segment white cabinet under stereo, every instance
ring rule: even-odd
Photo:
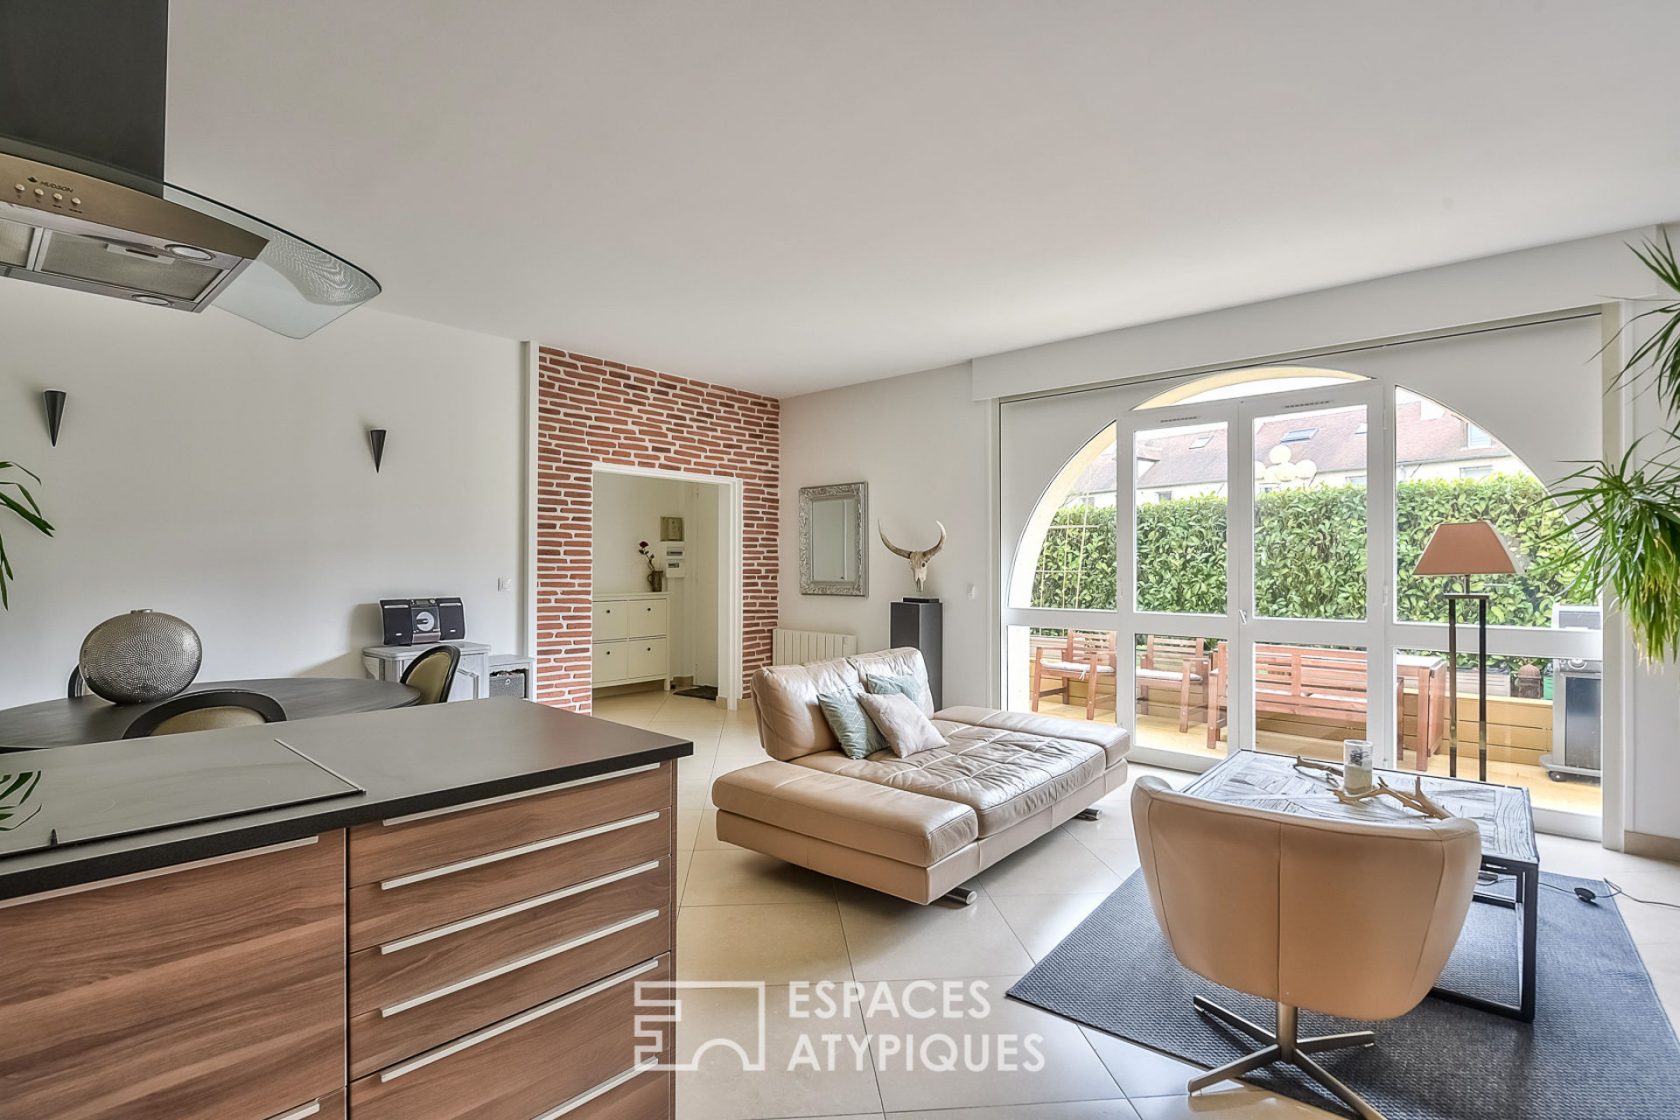
[[[605,595],[593,600],[593,667],[592,686],[597,687],[659,680],[668,689],[670,685],[670,598],[664,593]]]
[[[450,702],[485,698],[490,694],[490,645],[468,641],[452,641],[445,643],[459,648],[460,656],[449,697]],[[411,663],[438,643],[407,646],[373,646],[362,649],[364,666],[371,677],[379,680],[398,681]]]

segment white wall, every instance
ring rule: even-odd
[[[696,684],[718,686],[720,682],[718,637],[720,552],[719,519],[723,487],[717,484],[687,484],[684,505],[687,576],[676,582],[682,585],[684,623],[686,628],[683,675],[692,676]]]
[[[359,648],[380,641],[379,597],[454,593],[465,599],[469,638],[517,653],[521,629],[523,378],[519,344],[361,308],[305,341],[288,340],[215,309],[193,316],[17,282],[0,281],[0,458],[20,461],[43,476],[39,496],[59,533],[43,540],[7,516],[4,537],[16,571],[11,612],[0,612],[0,706],[60,697],[83,635],[101,619],[140,606],[176,613],[197,627],[206,645],[201,679],[299,675],[362,676]],[[47,387],[70,393],[60,443],[49,447],[40,394]],[[364,432],[372,425],[389,429],[383,472],[375,474]]]
[[[649,592],[647,561],[638,554],[638,543],[645,539],[657,550],[661,516],[682,516],[686,486],[675,480],[597,470],[594,475],[593,516],[593,586],[595,595]]]
[[[971,399],[968,364],[959,365],[782,400],[780,622],[785,627],[848,632],[858,635],[860,651],[885,648],[889,637],[889,602],[916,593],[907,562],[887,551],[878,538],[878,523],[901,548],[926,547],[936,539],[935,519],[944,522],[949,534],[945,548],[932,562],[927,592],[944,603],[944,701],[947,705],[987,703],[991,622],[990,406]],[[858,481],[869,483],[869,597],[802,596],[799,591],[798,491],[802,487]]]
[[[1239,365],[1246,361],[1596,305],[1610,299],[1648,295],[1652,280],[1625,246],[1651,231],[1637,230],[1484,258],[1300,295],[1081,337],[974,359],[973,393],[977,398],[1004,397],[1222,365]]]
[[[1669,664],[1642,664],[1630,656],[1626,661],[1628,684],[1623,711],[1630,749],[1625,779],[1627,829],[1655,837],[1680,838],[1680,666]],[[1647,456],[1666,456],[1671,464],[1676,443],[1671,435],[1676,419],[1665,412],[1657,395],[1647,385],[1625,384],[1610,398],[1621,404],[1621,415],[1613,418],[1624,424],[1628,439],[1641,439],[1640,450]],[[1658,321],[1648,319],[1632,322],[1621,344],[1628,353],[1649,338]],[[1653,304],[1637,304],[1626,307],[1628,317],[1653,309]]]

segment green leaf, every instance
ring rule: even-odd
[[[0,478],[0,514],[10,512],[41,534],[50,537],[55,531],[53,525],[45,518],[42,508],[31,489],[19,480],[12,478]],[[9,585],[15,576],[4,543],[4,520],[0,518],[0,609],[9,609]],[[0,473],[10,470],[20,471],[38,484],[41,480],[38,475],[19,464],[9,461],[0,461]]]

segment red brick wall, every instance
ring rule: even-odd
[[[585,712],[591,709],[592,469],[595,464],[625,465],[740,478],[744,481],[743,602],[743,667],[746,678],[771,659],[771,632],[777,617],[780,408],[777,399],[545,347],[539,349],[538,422],[537,660],[538,698],[545,703]]]

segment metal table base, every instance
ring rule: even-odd
[[[1518,911],[1520,927],[1520,994],[1518,1003],[1511,1004],[1436,987],[1429,992],[1432,996],[1524,1022],[1533,1022],[1535,1017],[1537,981],[1536,968],[1538,928],[1538,896],[1541,889],[1538,865],[1485,855],[1480,863],[1483,870],[1512,877],[1515,885],[1514,897],[1480,891],[1475,892],[1474,901]]]

